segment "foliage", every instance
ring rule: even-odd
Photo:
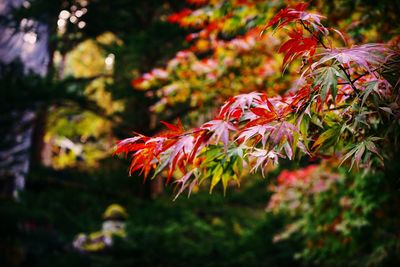
[[[159,99],[151,111],[166,113],[172,108],[184,104],[202,111],[220,106],[217,115],[207,122],[201,115],[196,123],[201,126],[191,129],[184,128],[179,120],[174,124],[163,122],[167,129],[153,136],[138,134],[118,142],[115,153],[127,155],[131,159],[130,174],[138,171],[146,177],[156,178],[164,175],[176,185],[176,197],[184,191],[190,194],[202,185],[208,186],[211,193],[221,183],[224,194],[229,184],[239,184],[243,175],[260,170],[263,175],[282,164],[281,170],[287,166],[287,160],[299,160],[301,169],[292,171],[283,170],[277,180],[277,185],[269,187],[273,193],[268,206],[269,216],[278,215],[286,218],[285,227],[273,237],[276,243],[291,241],[300,246],[294,256],[306,265],[327,266],[378,266],[395,265],[398,260],[398,231],[394,229],[396,208],[389,208],[391,202],[397,203],[396,190],[398,186],[390,165],[399,149],[399,85],[400,77],[397,66],[399,55],[398,27],[387,27],[379,21],[359,27],[350,20],[358,18],[354,12],[349,20],[332,16],[327,18],[308,8],[309,4],[295,2],[277,12],[273,6],[261,1],[201,1],[196,8],[184,10],[169,17],[169,21],[195,30],[185,38],[192,44],[189,49],[180,52],[168,62],[166,68],[158,68],[132,81],[133,88],[149,91],[148,95]],[[238,60],[238,69],[231,69],[230,45],[235,48],[234,60]],[[315,1],[320,10],[328,10],[338,4]],[[261,63],[272,71],[266,76],[256,72]],[[242,40],[250,40],[252,45],[243,54],[240,45]],[[343,32],[325,25],[326,20],[332,25],[339,25]],[[352,5],[341,0],[343,10]],[[281,64],[282,76],[275,76]],[[379,27],[383,30],[381,36],[376,32]],[[269,28],[274,28],[274,36],[269,33]],[[200,101],[197,95],[205,92]],[[221,105],[221,98],[229,98]],[[271,17],[271,10],[277,14]],[[276,50],[284,56],[277,56]],[[366,7],[370,4],[359,2]]]
[[[191,110],[196,109],[195,121],[202,114],[206,114],[208,110],[216,107],[223,102],[226,97],[240,93],[261,90],[266,87],[272,87],[277,92],[288,86],[288,77],[282,77],[279,73],[278,55],[273,52],[279,43],[276,36],[268,35],[260,36],[259,24],[265,21],[266,12],[270,6],[268,2],[258,1],[254,3],[243,1],[203,1],[195,10],[185,9],[168,17],[168,22],[177,23],[182,27],[190,29],[191,33],[186,36],[189,48],[178,52],[175,57],[168,61],[165,68],[157,68],[132,81],[132,86],[139,90],[149,90],[148,95],[157,100],[151,110],[158,113],[168,113],[180,106],[187,106]]]
[[[274,242],[280,242],[289,238],[297,240],[302,243],[302,248],[295,256],[306,262],[318,265],[325,264],[332,266],[389,266],[396,263],[399,242],[392,224],[396,222],[390,214],[395,211],[387,207],[398,201],[398,196],[388,188],[393,181],[390,172],[385,173],[381,172],[364,176],[355,173],[350,174],[344,169],[337,169],[332,167],[332,162],[325,162],[319,165],[310,165],[302,169],[291,171],[284,170],[278,177],[276,185],[271,185],[270,189],[273,194],[270,199],[266,211],[276,214],[280,214],[289,218],[289,224],[285,225],[284,230],[274,236]],[[399,168],[388,163],[391,170]],[[339,259],[335,255],[340,255]]]
[[[113,54],[107,55],[106,50],[100,46],[103,45],[117,43],[118,39],[110,33],[99,36],[95,41],[90,39],[83,42],[78,45],[63,58],[58,52],[55,60],[55,64],[65,77],[72,77],[72,79],[87,79],[89,80],[83,89],[83,96],[95,103],[102,112],[97,112],[97,110],[85,111],[75,105],[66,105],[64,102],[62,107],[53,106],[49,109],[50,113],[47,119],[46,131],[44,139],[47,146],[52,150],[52,154],[49,160],[52,166],[59,169],[69,167],[87,167],[92,168],[98,164],[99,159],[109,155],[108,151],[112,142],[112,116],[118,112],[123,111],[124,102],[115,100],[107,87],[114,83],[112,76],[113,59],[106,65],[106,59],[114,58]]]
[[[28,107],[41,108],[46,122],[35,143],[33,154],[45,152],[51,155],[50,168],[43,169],[34,164],[27,180],[27,186],[18,203],[1,199],[0,206],[2,220],[0,247],[0,266],[398,266],[400,261],[398,153],[399,121],[399,24],[400,0],[337,0],[333,1],[313,0],[306,4],[291,0],[151,0],[141,1],[119,0],[28,0],[14,15],[22,21],[25,17],[49,25],[50,64],[48,77],[22,76],[19,61],[1,68],[1,110],[6,114]],[[73,248],[78,233],[91,233],[88,244],[108,236],[101,231],[102,219],[116,218],[115,212],[125,214],[126,228],[121,237],[112,237],[112,247],[99,242],[92,252]],[[130,173],[136,179],[126,179],[126,161],[109,159],[116,138],[122,138],[115,150],[131,159]],[[186,191],[191,198],[177,198],[172,203],[170,195],[178,196]],[[126,213],[116,205],[103,212],[112,202],[126,207]],[[177,187],[162,187],[163,178]],[[147,179],[144,183],[136,176],[140,171]],[[158,194],[150,194],[153,186],[160,186]],[[269,179],[260,179],[254,172],[260,172]],[[45,148],[39,148],[43,136]],[[10,22],[1,17],[0,24]],[[158,179],[150,185],[150,177]]]
[[[183,176],[175,182],[180,188],[178,194],[188,188],[189,194],[193,187],[208,179],[211,191],[220,181],[225,189],[231,180],[235,180],[242,174],[242,165],[249,164],[255,170],[276,164],[279,158],[292,159],[298,155],[317,157],[339,154],[343,157],[342,163],[347,163],[347,159],[353,156],[349,167],[376,168],[382,165],[383,157],[390,158],[393,154],[393,148],[398,149],[397,139],[399,128],[398,116],[399,108],[397,84],[390,84],[380,73],[389,59],[400,53],[384,44],[367,44],[342,48],[334,48],[328,36],[339,31],[321,25],[321,15],[305,11],[308,5],[302,3],[284,8],[271,19],[266,28],[274,26],[278,29],[292,24],[292,30],[289,34],[290,39],[281,46],[280,51],[285,54],[283,65],[286,69],[287,64],[299,57],[303,57],[301,79],[286,94],[270,97],[264,93],[254,92],[235,96],[226,101],[214,119],[192,130],[185,130],[179,122],[177,126],[165,123],[168,130],[153,137],[138,134],[134,137],[119,142],[116,153],[125,153],[132,156],[130,173],[140,169],[146,178],[153,168],[156,174],[167,168],[168,181],[177,168]]]

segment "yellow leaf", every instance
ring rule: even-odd
[[[336,127],[329,129],[320,135],[313,145],[312,148],[313,149],[319,146],[320,146],[328,140],[334,136],[338,135],[338,128]]]
[[[210,189],[209,193],[212,193],[212,191],[215,186],[221,179],[221,177],[223,173],[223,169],[221,165],[217,165],[213,172],[213,176],[211,182]]]

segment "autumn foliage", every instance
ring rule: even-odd
[[[263,172],[278,163],[280,159],[341,157],[340,164],[352,168],[374,169],[382,167],[384,159],[392,157],[393,146],[398,147],[400,103],[398,96],[398,81],[387,81],[392,71],[389,63],[399,57],[398,45],[395,40],[391,44],[375,43],[348,46],[344,35],[338,30],[323,26],[323,15],[307,11],[308,4],[300,3],[282,9],[268,22],[250,29],[240,38],[220,43],[234,53],[242,48],[247,53],[255,49],[246,50],[245,45],[256,47],[264,42],[260,34],[267,34],[273,28],[279,34],[287,29],[287,37],[278,50],[283,56],[282,71],[288,71],[291,65],[301,59],[301,65],[297,67],[297,80],[285,90],[261,90],[264,81],[253,87],[249,80],[249,88],[260,89],[256,92],[248,92],[230,97],[221,107],[214,118],[193,129],[186,130],[179,121],[176,125],[164,123],[166,130],[152,137],[139,134],[119,142],[115,153],[127,155],[132,158],[130,172],[140,171],[146,179],[151,173],[154,177],[166,170],[168,182],[174,177],[181,177],[174,182],[179,186],[178,195],[187,189],[189,194],[194,187],[207,181],[210,185],[210,192],[221,181],[224,191],[231,180],[237,183],[246,170]],[[220,29],[218,20],[207,23],[200,13],[195,16],[188,9],[168,17],[170,22],[199,27],[200,31],[189,36],[189,40],[197,40],[191,51],[180,52],[165,70],[158,69],[132,82],[134,87],[149,88],[154,84],[160,87],[164,96],[179,88],[179,80],[167,81],[172,72],[183,77],[193,71],[202,72],[210,87],[220,84],[226,73],[218,73],[218,60],[225,59],[227,65],[231,64],[229,58],[215,57],[209,60],[199,60],[194,53],[199,51],[199,42],[207,42],[205,46],[216,56],[223,52],[214,46],[219,41],[215,38]],[[263,66],[267,67],[273,56],[261,54]],[[180,64],[198,67],[184,70],[173,67]],[[276,45],[264,43],[262,50],[270,49]],[[242,5],[250,5],[246,0]],[[188,78],[186,86],[191,82]],[[268,80],[268,75],[262,78]],[[164,103],[169,101],[164,97]],[[262,71],[258,69],[260,77]]]

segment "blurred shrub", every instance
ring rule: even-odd
[[[360,172],[348,172],[347,170],[334,168],[332,162],[325,162],[320,165],[313,165],[294,171],[282,171],[277,180],[277,184],[270,187],[273,193],[266,210],[287,217],[290,221],[281,232],[275,235],[274,240],[278,242],[289,239],[299,243],[302,247],[295,256],[308,264],[312,263],[318,266],[394,266],[399,260],[400,245],[399,232],[396,228],[398,220],[394,214],[398,214],[399,195],[395,193],[398,177],[393,175],[395,171],[391,168],[385,173],[381,172],[364,174]]]

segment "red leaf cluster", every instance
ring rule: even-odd
[[[305,37],[302,29],[295,29],[289,33],[290,39],[281,46],[279,50],[280,53],[286,53],[283,62],[283,66],[286,66],[296,59],[303,55],[307,55],[309,63],[311,63],[311,58],[315,53],[318,41],[314,36],[309,37]]]
[[[307,3],[298,3],[298,4],[291,6],[289,6],[279,11],[269,22],[266,27],[267,28],[268,28],[276,24],[278,28],[281,28],[290,23],[298,19],[299,19],[300,15],[299,12],[305,11],[307,8],[309,4]]]

